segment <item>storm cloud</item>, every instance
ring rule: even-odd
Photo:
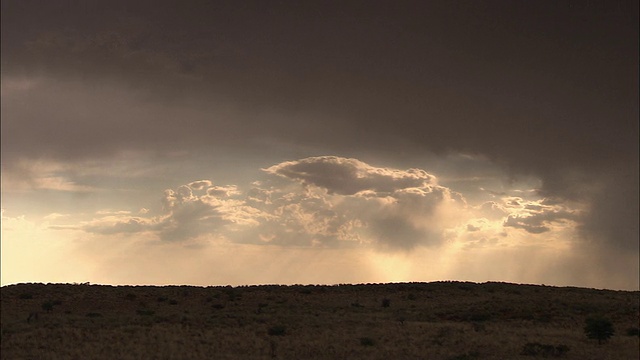
[[[425,246],[440,246],[452,232],[489,226],[495,233],[518,231],[533,236],[550,236],[566,226],[579,228],[575,248],[608,264],[620,256],[639,253],[639,210],[638,1],[405,1],[401,2],[247,1],[111,1],[107,2],[3,0],[1,41],[3,207],[41,215],[84,207],[87,213],[100,207],[144,208],[166,188],[159,213],[83,219],[82,225],[70,224],[96,234],[149,232],[165,240],[193,238],[209,234],[232,237],[231,241],[336,246],[368,239],[383,248],[409,250]],[[530,180],[533,197],[520,197],[508,188],[483,190],[471,180],[457,184],[445,181],[450,165],[432,171],[433,159],[445,159],[452,154],[487,159],[468,162],[461,171],[471,178],[490,164],[504,172],[489,185]],[[635,274],[640,267],[638,259],[628,263]]]

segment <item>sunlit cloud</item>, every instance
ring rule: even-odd
[[[212,180],[199,180],[164,191],[162,213],[149,217],[146,211],[133,214],[129,211],[98,211],[94,220],[77,223],[76,228],[95,234],[148,233],[163,241],[185,241],[198,238],[224,239],[234,243],[304,247],[323,247],[330,248],[359,247],[376,249],[380,251],[410,251],[418,247],[439,247],[446,243],[461,242],[468,246],[491,246],[503,244],[509,229],[521,229],[530,234],[535,234],[575,227],[579,212],[562,204],[550,205],[537,198],[526,199],[522,197],[505,196],[498,200],[470,205],[463,195],[437,183],[437,177],[419,169],[404,170],[371,166],[359,160],[330,156],[324,156],[284,162],[264,169],[267,178],[254,181],[245,188],[235,185],[218,185]]]

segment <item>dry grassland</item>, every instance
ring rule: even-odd
[[[147,287],[52,284],[24,284],[1,287],[1,359],[355,359],[534,359],[543,357],[569,359],[640,359],[639,336],[626,334],[639,326],[640,292],[634,292],[495,283],[436,282],[428,283],[309,286],[195,287],[180,286]],[[595,315],[605,316],[613,323],[616,334],[604,344],[586,338],[583,328],[586,318]]]

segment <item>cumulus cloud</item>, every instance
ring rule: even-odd
[[[154,232],[161,240],[176,241],[205,236],[222,238],[235,242],[297,246],[341,247],[363,244],[391,250],[407,250],[419,246],[437,246],[444,241],[443,233],[447,227],[456,225],[458,220],[452,214],[467,207],[463,196],[437,184],[436,177],[420,169],[403,170],[375,167],[358,160],[331,156],[324,156],[280,163],[263,170],[269,176],[266,180],[253,182],[249,188],[241,190],[235,185],[218,185],[209,180],[200,180],[165,191],[162,199],[163,214],[153,217],[144,217],[144,212],[134,215],[129,212],[102,212],[100,217],[81,226],[85,231],[102,234],[145,232]]]
[[[420,169],[398,170],[400,169],[374,167],[359,160],[329,156],[324,156],[285,162],[265,169],[266,173],[275,174],[299,183],[306,188],[315,189],[331,207],[342,225],[336,229],[347,230],[348,238],[353,239],[386,249],[397,250],[407,250],[419,246],[440,245],[443,240],[442,234],[445,228],[451,224],[447,222],[445,214],[452,211],[451,206],[462,210],[466,205],[462,196],[445,187],[437,185],[436,177]]]
[[[519,211],[509,214],[504,222],[504,226],[518,228],[522,229],[530,233],[537,234],[543,233],[549,231],[551,224],[569,221],[575,222],[580,220],[581,214],[578,210],[572,209],[568,209],[562,205],[545,205],[544,201],[530,202],[524,202],[520,197],[516,200],[506,198],[507,204],[512,205],[515,203]]]
[[[435,183],[435,177],[419,169],[409,169],[405,171],[394,169],[373,167],[359,160],[330,156],[313,157],[296,161],[285,162],[265,169],[266,172],[278,175],[307,184],[315,185],[326,189],[330,194],[353,195],[362,191],[372,191],[378,194],[388,194],[398,190],[413,188],[420,188]]]
[[[505,226],[524,229],[528,232],[537,234],[551,230],[546,224],[563,220],[573,220],[577,218],[576,214],[562,211],[550,211],[548,212],[542,212],[530,215],[510,215],[504,223]]]
[[[211,181],[207,180],[198,180],[200,181],[195,181],[188,184],[189,187],[195,190],[201,190],[201,189],[210,187],[212,185]]]
[[[235,185],[219,185],[209,180],[200,180],[165,191],[162,199],[163,213],[154,217],[144,217],[144,212],[134,215],[129,212],[104,212],[102,217],[82,225],[85,231],[103,234],[149,232],[166,241],[179,241],[196,238],[218,238],[237,243],[268,244],[287,246],[343,247],[370,246],[383,251],[405,251],[420,247],[437,247],[448,241],[467,238],[477,244],[492,244],[478,239],[496,239],[504,235],[507,228],[521,229],[532,235],[552,231],[554,227],[573,227],[579,216],[578,211],[563,204],[551,204],[545,199],[505,196],[498,200],[470,206],[463,195],[437,183],[437,177],[419,169],[398,169],[372,166],[359,160],[334,156],[320,156],[279,163],[263,170],[267,177],[243,189]]]

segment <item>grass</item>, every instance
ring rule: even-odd
[[[185,359],[292,359],[389,359],[528,359],[548,355],[565,359],[639,359],[639,338],[631,329],[638,329],[640,292],[634,292],[495,283],[480,284],[451,282],[427,283],[321,286],[192,287],[180,286],[148,287],[48,284],[22,284],[1,287],[1,352],[4,358],[72,359],[79,358],[104,359],[178,358]],[[601,345],[584,334],[585,318],[598,315],[610,319],[616,330],[615,335]],[[50,311],[43,310],[42,304],[53,299],[56,303]]]

